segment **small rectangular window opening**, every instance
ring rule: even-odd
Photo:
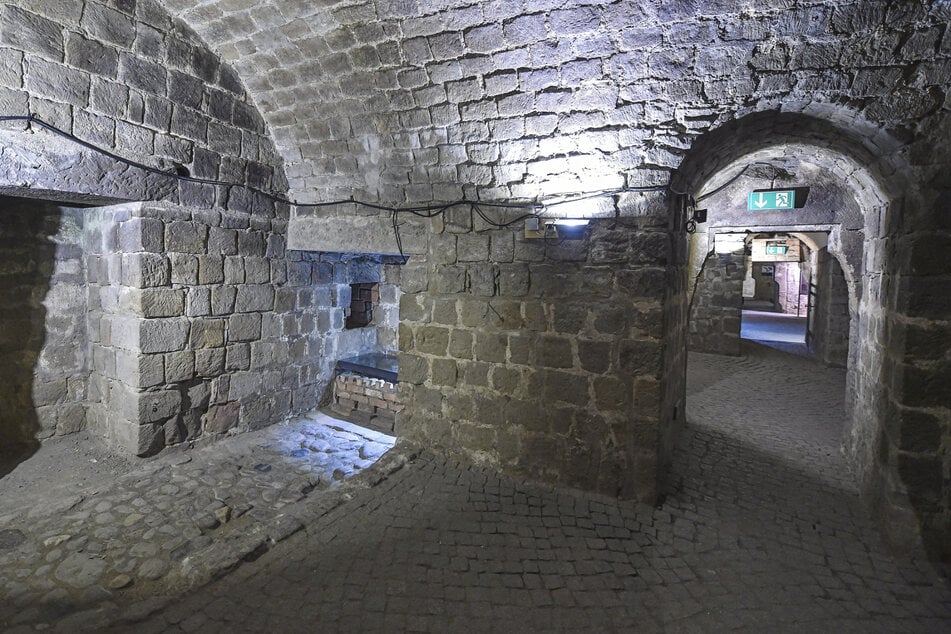
[[[351,285],[351,303],[345,321],[345,329],[363,328],[368,326],[372,323],[374,307],[379,303],[379,283],[357,283]]]

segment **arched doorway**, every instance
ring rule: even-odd
[[[894,358],[902,355],[891,328],[900,307],[890,288],[898,265],[885,248],[898,227],[899,210],[912,203],[913,189],[902,184],[908,170],[891,163],[898,144],[876,130],[863,130],[856,120],[847,131],[818,118],[792,113],[769,112],[747,116],[697,139],[674,179],[674,190],[682,194],[677,211],[690,217],[695,209],[705,209],[707,218],[690,238],[686,249],[688,297],[696,301],[697,286],[712,277],[731,281],[740,294],[732,297],[722,292],[716,302],[722,313],[715,336],[720,343],[734,339],[738,345],[743,278],[744,236],[751,234],[827,233],[826,257],[840,266],[848,291],[848,340],[845,426],[842,438],[843,453],[867,501],[886,514],[887,536],[893,543],[910,546],[920,525],[904,495],[905,488],[887,430],[889,403],[886,396],[900,378],[892,371]],[[748,209],[748,195],[756,191],[789,189],[808,186],[807,204],[787,209]],[[721,272],[711,277],[710,266]],[[697,334],[693,324],[688,336]]]

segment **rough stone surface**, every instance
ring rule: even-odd
[[[84,216],[79,210],[58,207],[52,204],[0,197],[3,210],[3,228],[0,232],[0,282],[4,306],[0,314],[0,359],[5,379],[0,382],[0,431],[7,446],[32,443],[35,439],[81,430],[85,424],[85,405],[88,375],[92,360],[87,356],[86,279],[83,254]]]
[[[75,3],[16,1],[4,3],[0,23],[0,39],[5,51],[23,53],[26,69],[0,76],[0,89],[11,92],[26,88],[18,108],[8,102],[4,115],[34,115],[85,140],[164,169],[183,164],[205,177],[226,179],[243,184],[280,188],[283,181],[279,160],[248,102],[249,96],[231,68],[219,62],[192,30],[171,20],[159,4],[150,0],[137,9],[134,3],[120,3],[120,10],[92,0]],[[83,177],[52,172],[38,175],[41,180],[60,181],[54,190],[134,200],[160,198],[185,204],[200,199],[194,187],[179,186],[165,178],[151,183],[136,169],[133,179],[118,165],[88,153]],[[228,206],[227,191],[210,191],[210,202]],[[22,178],[9,183],[21,187]]]
[[[171,453],[146,463],[122,463],[118,473],[100,482],[97,490],[76,486],[88,477],[82,464],[75,465],[69,482],[23,481],[16,470],[11,475],[18,487],[0,481],[0,627],[9,632],[25,627],[58,631],[102,631],[107,624],[135,611],[136,604],[214,579],[284,539],[343,501],[347,490],[380,481],[371,473],[354,481],[347,480],[373,465],[393,444],[393,438],[314,412],[305,417],[218,443]],[[398,467],[400,457],[396,455],[388,459]]]
[[[594,221],[589,238],[575,243],[525,239],[520,230],[494,230],[493,239],[504,236],[515,245],[506,283],[495,284],[496,265],[490,262],[489,243],[482,234],[458,224],[449,240],[435,225],[424,262],[451,261],[455,264],[430,266],[430,281],[414,293],[405,288],[401,304],[400,340],[404,409],[397,419],[398,434],[469,460],[545,480],[648,501],[656,496],[656,476],[670,449],[656,444],[662,413],[672,411],[673,392],[654,399],[644,396],[661,377],[662,316],[665,288],[627,287],[618,268],[630,276],[660,269],[670,258],[669,238],[649,220],[624,219],[616,222]],[[620,267],[603,266],[603,250],[610,250]],[[591,361],[589,350],[600,344],[600,364]],[[405,370],[415,362],[421,365],[418,379]],[[630,479],[631,472],[645,475]]]
[[[888,556],[860,501],[838,448],[843,419],[844,371],[752,346],[745,358],[691,354],[688,425],[674,459],[672,483],[664,503],[655,507],[529,483],[484,469],[452,463],[425,453],[372,489],[364,490],[272,551],[193,596],[184,597],[145,620],[120,623],[111,631],[226,632],[237,627],[295,629],[302,623],[322,631],[383,631],[401,630],[509,632],[515,622],[520,631],[645,631],[814,630],[939,632],[951,624],[951,588],[937,569],[920,559]],[[778,422],[773,408],[796,409],[801,414]],[[763,389],[777,387],[770,402],[760,398]],[[803,390],[813,396],[806,404],[800,399]]]
[[[154,251],[154,235],[108,267],[123,283],[140,288],[254,284],[279,286],[301,271],[282,261],[290,210],[240,183],[281,191],[287,181],[296,197],[314,202],[355,197],[409,206],[467,199],[508,203],[557,195],[673,184],[667,193],[626,192],[547,212],[637,219],[646,229],[628,247],[560,245],[548,253],[515,240],[486,238],[481,219],[462,212],[433,220],[450,239],[430,240],[426,219],[402,215],[394,219],[432,269],[406,278],[425,295],[404,303],[433,321],[452,318],[428,303],[426,294],[458,300],[458,329],[476,330],[492,311],[532,333],[565,334],[594,327],[600,339],[626,340],[583,320],[570,306],[610,297],[602,272],[564,273],[594,262],[613,270],[615,290],[660,304],[632,318],[633,339],[650,338],[648,346],[624,344],[624,365],[648,395],[626,392],[622,376],[590,377],[588,393],[564,388],[588,369],[532,366],[521,383],[572,414],[548,417],[570,427],[502,437],[486,417],[507,404],[492,385],[512,385],[496,333],[461,344],[457,376],[476,391],[445,402],[458,424],[432,428],[432,445],[494,449],[469,456],[485,463],[556,453],[562,466],[548,478],[591,482],[612,434],[602,406],[632,401],[640,413],[660,393],[658,411],[619,437],[650,439],[636,451],[610,445],[648,492],[666,464],[682,411],[684,303],[683,199],[763,158],[813,157],[854,195],[839,208],[849,222],[808,210],[816,222],[838,224],[845,251],[863,255],[843,267],[856,299],[849,360],[851,416],[844,447],[868,497],[891,526],[928,525],[935,548],[946,551],[951,523],[951,411],[946,394],[947,363],[907,343],[908,329],[938,330],[948,319],[948,258],[937,257],[951,230],[944,204],[949,190],[949,15],[944,0],[875,1],[813,0],[747,4],[716,1],[662,3],[442,2],[284,2],[279,12],[262,0],[74,2],[14,0],[0,9],[0,105],[7,113],[33,113],[53,125],[160,168],[235,181],[239,186],[217,186],[148,175],[23,123],[4,123],[0,187],[6,194],[96,203],[119,200],[167,200],[201,213],[162,218],[185,224],[161,234],[174,242],[175,258]],[[239,308],[261,316],[260,333],[221,347],[191,349],[180,334],[212,309],[209,287],[186,297],[186,316],[168,316],[177,339],[160,350],[164,375],[116,395],[172,384],[185,392],[210,375],[209,394],[240,406],[241,423],[251,429],[305,408],[329,373],[339,338],[325,338],[293,372],[284,359],[283,323],[266,317],[265,291],[225,297],[224,316]],[[193,436],[200,405],[173,422],[108,421],[115,442],[146,453]],[[106,345],[91,341],[93,370],[108,378],[121,354],[137,349],[144,330],[133,320],[109,317],[99,330]],[[338,331],[344,317],[332,294],[316,299],[316,329]],[[420,415],[435,420],[439,390],[419,379]],[[404,350],[416,376],[432,368],[428,354]],[[585,397],[598,405],[599,422],[577,419]],[[506,341],[507,355],[530,353],[532,340]],[[569,306],[563,311],[544,310],[537,293]],[[63,418],[63,431],[82,426],[75,409]],[[533,264],[528,280],[501,265]],[[101,401],[108,379],[90,390],[90,402]],[[620,475],[606,475],[595,488],[607,492]],[[605,316],[603,328],[625,324]],[[639,373],[658,359],[658,372]],[[531,399],[512,408],[527,413]],[[101,253],[117,253],[108,240]]]
[[[688,341],[689,350],[694,351],[731,355],[736,356],[740,354],[740,325],[743,296],[742,287],[745,272],[743,253],[738,255],[724,254],[712,254],[707,257],[700,276],[691,292],[691,308]]]

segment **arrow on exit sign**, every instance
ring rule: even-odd
[[[749,192],[748,196],[748,210],[779,210],[794,209],[796,201],[796,190],[776,190],[772,191]]]

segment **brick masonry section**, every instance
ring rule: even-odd
[[[353,373],[340,373],[335,379],[334,386],[333,409],[357,423],[365,425],[382,432],[392,434],[397,413],[404,408],[396,384],[380,379],[366,377]]]

